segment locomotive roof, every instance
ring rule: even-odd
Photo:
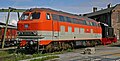
[[[6,27],[6,24],[1,22],[0,23],[0,28],[2,28]],[[10,25],[8,25],[8,29],[9,28],[17,29],[16,26]]]
[[[65,14],[73,16],[84,19],[89,20],[94,20],[84,16],[81,16],[76,14],[66,13],[68,12],[59,11],[48,8],[32,8],[27,10],[26,11],[26,12],[30,12],[41,11],[43,11],[54,12],[58,13]]]

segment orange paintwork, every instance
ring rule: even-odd
[[[53,41],[51,40],[41,40],[39,43],[39,45],[47,45],[51,42]]]
[[[5,36],[6,39],[5,40],[7,41],[11,39],[16,39],[17,34],[17,30],[16,29],[8,28],[6,34],[6,38]],[[6,28],[1,28],[0,37],[0,39],[2,39],[4,34],[4,29]]]
[[[33,31],[58,31],[59,33],[60,29],[60,26],[65,26],[65,32],[68,32],[68,26],[72,27],[72,32],[74,32],[76,26],[76,28],[84,28],[85,29],[85,33],[90,33],[91,31],[91,29],[93,29],[93,33],[95,33],[102,34],[102,30],[101,27],[97,26],[91,26],[79,24],[75,24],[66,22],[62,22],[57,20],[52,20],[52,17],[50,16],[51,19],[49,20],[46,19],[46,13],[52,14],[56,14],[66,16],[73,18],[78,18],[75,16],[71,15],[57,12],[44,10],[38,10],[36,11],[42,13],[40,15],[40,19],[35,20],[37,19],[33,20],[35,19],[32,20],[28,19],[26,20],[22,20],[18,21],[18,30],[21,31],[27,31],[25,30],[30,31],[28,30]],[[46,45],[50,43],[51,42],[53,41],[51,40],[43,40],[45,41],[41,40],[39,44],[42,45]],[[96,21],[92,20],[87,20],[85,21],[96,22],[94,23],[98,24]],[[25,24],[28,24],[29,27],[27,28],[24,27]],[[81,18],[81,20],[86,20],[83,18]],[[30,13],[32,12],[28,12],[26,13]]]
[[[22,40],[20,43],[20,46],[25,46],[26,44],[26,40]]]

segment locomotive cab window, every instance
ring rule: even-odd
[[[34,12],[33,14],[32,12],[30,19],[39,19],[40,17],[40,13],[38,12]]]
[[[21,18],[20,19],[20,20],[24,20],[28,19],[29,13],[26,13],[22,14]]]
[[[50,20],[50,14],[48,12],[46,16],[47,20]]]

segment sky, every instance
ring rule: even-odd
[[[97,7],[98,10],[107,8],[107,6],[110,2],[112,6],[115,6],[116,4],[120,4],[120,0],[0,0],[0,10],[1,8],[5,8],[12,7],[22,9],[37,8],[50,8],[55,10],[67,12],[75,14],[84,14],[92,12],[92,8],[95,7]],[[0,22],[1,22],[5,23],[7,15],[7,13],[2,13],[4,12],[0,13]],[[10,22],[9,23],[17,21],[17,15],[16,13],[12,13],[10,18]]]

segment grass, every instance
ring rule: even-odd
[[[10,54],[8,52],[4,51],[0,51],[0,57],[8,56]]]
[[[16,51],[13,49],[8,49],[10,50],[0,51],[0,57],[3,57],[8,56],[14,53]]]
[[[59,56],[48,56],[46,57],[37,59],[31,60],[29,61],[43,61],[56,58],[59,58]]]
[[[3,60],[6,61],[16,61],[28,59],[38,57],[50,55],[51,54],[35,54],[28,56],[24,55],[26,54],[22,54],[18,53],[20,54],[15,55],[17,54],[13,54],[12,56],[5,59]],[[39,61],[40,60],[41,61],[49,59],[58,58],[60,56],[47,56],[49,57],[45,57],[40,59],[34,59]]]
[[[32,58],[32,56],[27,56],[24,54],[22,54],[18,53],[20,54],[15,55],[17,54],[14,54],[10,57],[4,59],[4,61],[19,61],[20,60]]]
[[[43,60],[55,58],[58,58],[58,56],[55,56],[53,55],[62,54],[67,51],[67,52],[71,52],[73,50],[69,49],[67,50],[58,52],[48,53],[44,54],[40,53],[36,53],[31,55],[27,55],[23,53],[17,53],[16,55],[15,50],[10,50],[4,51],[0,51],[0,61],[16,61],[28,59],[37,57],[46,56],[50,56],[48,57],[40,59],[37,60]],[[48,55],[52,55],[52,58],[51,56]],[[2,59],[1,60],[1,58],[2,58]]]
[[[73,52],[73,49],[67,49],[67,52]]]
[[[45,54],[37,53],[30,55],[28,55],[20,53],[16,54],[16,53],[9,54],[9,53],[5,51],[1,51],[0,53],[0,57],[4,58],[3,59],[2,61],[16,61],[28,59],[38,57],[44,56],[48,56],[48,57],[42,58],[38,60],[43,60],[55,58],[58,58],[58,56],[50,56],[47,55],[52,55],[61,54],[61,52],[47,53]],[[1,60],[0,59],[0,61],[1,61]]]

